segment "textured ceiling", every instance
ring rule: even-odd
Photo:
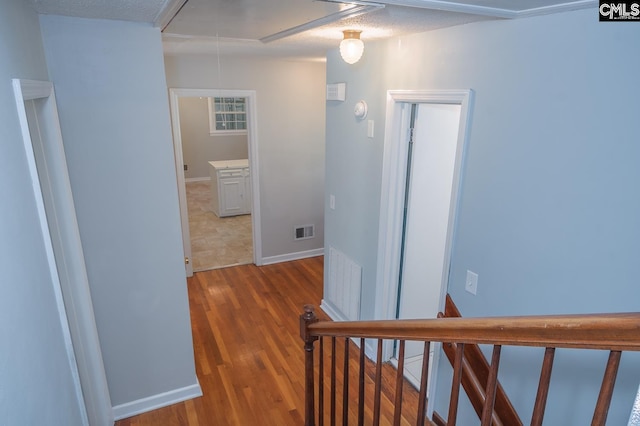
[[[390,37],[416,33],[488,19],[513,18],[596,6],[596,0],[380,0],[364,14],[349,18],[338,19],[346,9],[359,8],[358,4],[371,2],[338,3],[334,0],[31,0],[38,13],[94,18],[149,22],[163,28],[163,43],[166,54],[190,54],[203,53],[242,54],[323,58],[327,49],[335,48],[342,37],[342,30],[351,29],[362,30],[361,38],[366,42]],[[279,38],[279,32],[292,30],[292,34]],[[265,42],[259,40],[274,35],[276,40]],[[302,25],[305,31],[295,30]]]
[[[185,35],[183,31],[176,31],[173,22],[167,27],[163,36],[166,54],[194,54],[208,52],[220,52],[220,54],[253,54],[275,56],[292,56],[312,58],[324,58],[328,49],[336,48],[343,36],[342,31],[348,29],[362,30],[361,37],[364,42],[425,31],[487,19],[487,17],[474,15],[394,6],[376,10],[368,14],[342,20],[315,28],[274,41],[266,43],[259,42],[259,38],[268,36],[274,33],[270,28],[265,31],[260,31],[254,28],[236,37],[228,37],[227,34],[239,34],[235,32],[228,32],[212,23],[207,32],[199,30],[193,36]]]
[[[32,0],[38,13],[101,19],[109,19],[133,21],[146,22],[154,22],[168,3],[168,0]]]

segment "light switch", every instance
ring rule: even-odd
[[[369,138],[373,138],[374,136],[374,120],[368,120],[367,123],[367,135]]]
[[[330,209],[335,210],[335,196],[332,194],[330,194],[329,201],[329,205]]]
[[[478,278],[478,274],[475,273],[471,271],[467,270],[466,280],[465,285],[465,290],[470,293],[476,296],[477,292]]]

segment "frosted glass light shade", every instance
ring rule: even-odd
[[[341,56],[345,62],[349,64],[353,64],[357,62],[362,56],[364,49],[364,44],[360,38],[360,31],[356,31],[346,30],[348,31],[343,31],[344,37],[340,44],[340,52]]]

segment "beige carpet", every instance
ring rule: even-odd
[[[192,263],[194,272],[220,268],[228,266],[252,263],[253,259],[252,232],[251,227],[251,215],[244,215],[219,218],[211,211],[211,194],[209,181],[186,182],[188,212],[192,254]]]

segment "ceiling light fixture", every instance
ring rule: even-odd
[[[340,43],[340,52],[341,56],[345,62],[349,64],[353,64],[357,62],[362,56],[364,49],[364,44],[360,37],[361,31],[353,30],[343,30],[344,38]]]

